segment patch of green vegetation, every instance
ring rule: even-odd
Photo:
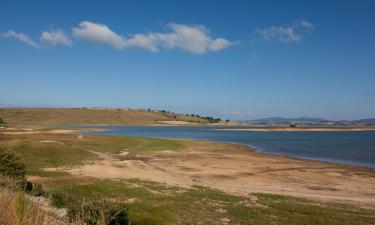
[[[66,197],[63,193],[59,192],[51,192],[50,194],[50,198],[51,202],[54,206],[58,208],[62,208],[66,206]]]
[[[28,169],[27,172],[28,175],[55,176],[65,175],[60,172],[49,172],[43,171],[43,168],[77,165],[81,163],[86,160],[94,159],[96,157],[91,153],[81,149],[73,146],[61,145],[51,145],[32,142],[25,140],[20,143],[9,147],[9,149],[19,154],[25,163]]]
[[[135,151],[140,153],[145,152],[159,151],[166,150],[181,150],[184,146],[183,141],[179,140],[171,139],[145,138],[147,137],[122,137],[120,138],[116,138],[115,140],[111,139],[103,139],[99,141],[93,142],[87,142],[81,145],[91,149],[92,150],[100,152],[118,153],[126,149],[130,151]]]
[[[300,198],[266,194],[257,194],[247,197],[231,195],[218,190],[199,186],[188,188],[169,186],[160,183],[131,179],[122,181],[100,180],[91,183],[63,185],[55,188],[53,192],[60,193],[66,199],[108,199],[125,205],[130,221],[134,224],[222,224],[224,220],[232,224],[304,224],[308,225],[331,224],[347,225],[352,224],[375,224],[374,211],[354,207],[348,205],[324,203]]]
[[[350,205],[343,204],[325,203],[293,197],[267,194],[257,194],[258,200],[259,203],[267,207],[266,212],[271,215],[278,224],[333,224],[341,225],[352,224],[360,225],[363,224],[375,224],[375,217],[374,211],[361,208],[357,208]]]
[[[129,225],[128,216],[125,207],[121,204],[111,201],[97,199],[92,201],[76,201],[70,202],[69,206],[68,217],[74,222],[78,217],[82,224],[93,225],[103,224],[114,225]]]
[[[45,196],[47,193],[43,188],[41,184],[34,184],[30,182],[28,182],[27,186],[30,186],[26,188],[26,192],[29,194],[33,196]]]
[[[3,177],[7,177],[14,181],[17,187],[22,188],[25,186],[26,182],[26,167],[24,163],[20,157],[14,153],[1,149],[0,150],[0,178]]]
[[[79,146],[85,149],[91,150],[99,152],[110,153],[116,154],[126,150],[129,154],[125,156],[119,156],[119,158],[123,160],[130,159],[138,159],[143,154],[160,151],[166,150],[173,151],[177,151],[183,149],[185,145],[183,140],[169,139],[149,138],[143,137],[114,137],[110,138],[106,137],[98,138],[93,141],[89,140],[84,143],[79,143]]]

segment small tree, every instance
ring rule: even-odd
[[[1,117],[0,120],[0,124],[5,124],[5,122]]]
[[[17,186],[23,188],[25,187],[26,181],[26,167],[20,157],[11,152],[5,151],[0,149],[0,176],[8,177],[9,178],[15,181]]]

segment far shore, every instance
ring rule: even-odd
[[[267,128],[219,128],[214,130],[223,131],[246,131],[267,132],[340,132],[361,131],[374,131],[375,127],[362,127],[358,128],[356,127],[350,128],[352,127],[342,128],[318,128],[310,127],[312,128],[306,127],[297,128],[285,127],[271,127]]]

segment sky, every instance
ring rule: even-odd
[[[120,107],[165,109],[182,113],[194,113],[234,120],[244,120],[275,116],[288,117],[320,117],[330,119],[354,119],[375,117],[375,1],[370,0],[352,1],[223,1],[147,1],[143,0],[131,1],[0,1],[0,107]]]

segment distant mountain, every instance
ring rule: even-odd
[[[375,125],[375,118],[371,118],[367,119],[362,119],[354,121],[353,122],[366,124],[370,124]]]
[[[275,123],[279,124],[296,123],[320,123],[331,122],[330,120],[326,120],[321,118],[312,118],[306,117],[292,118],[274,117],[268,117],[270,118],[255,119],[257,120],[242,121],[244,122],[263,123],[268,124]]]

